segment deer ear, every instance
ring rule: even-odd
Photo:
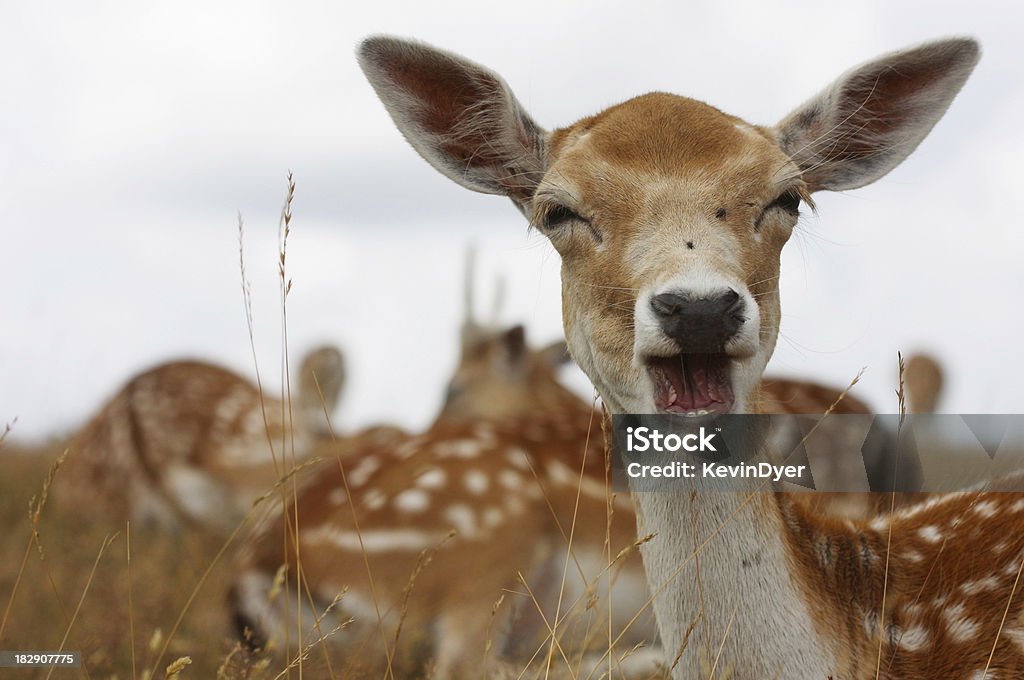
[[[949,39],[890,54],[857,67],[843,75],[825,90],[786,117],[776,128],[778,143],[801,169],[803,178],[811,190],[843,190],[861,187],[882,177],[904,160],[919,144],[943,115],[981,57],[978,42],[971,39]]]
[[[523,358],[527,349],[525,332],[525,328],[522,324],[511,327],[502,334],[502,341],[510,364],[518,364]]]
[[[421,156],[438,170],[461,185],[474,191],[510,196],[521,208],[531,198],[544,172],[543,156],[547,133],[526,114],[504,81],[496,73],[460,57],[421,43],[384,36],[374,36],[365,40],[357,50],[359,64],[400,131]]]

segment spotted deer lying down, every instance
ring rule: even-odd
[[[963,85],[980,57],[976,41],[948,39],[887,55],[850,70],[775,126],[754,126],[693,99],[658,93],[640,96],[550,133],[530,118],[499,75],[461,57],[414,42],[382,37],[369,39],[359,48],[360,63],[400,130],[427,162],[468,189],[508,196],[550,241],[562,258],[563,320],[570,349],[612,413],[744,413],[758,403],[762,374],[774,348],[780,323],[779,256],[798,219],[800,206],[815,192],[854,189],[881,178],[905,159],[934,127]],[[672,676],[680,680],[706,677],[702,662],[715,662],[734,680],[773,678],[846,679],[1018,678],[1024,676],[1024,599],[1015,597],[1024,557],[1024,498],[1010,493],[956,493],[867,522],[839,520],[808,511],[789,494],[771,492],[755,480],[723,494],[713,480],[697,478],[696,488],[673,493],[634,493],[640,535],[655,534],[641,548],[663,647],[681,651]]]
[[[58,498],[88,513],[104,514],[113,519],[174,526],[184,523],[216,529],[232,529],[250,508],[254,500],[268,491],[292,464],[292,446],[297,460],[305,458],[314,439],[327,435],[326,413],[333,411],[345,381],[344,360],[338,348],[326,346],[310,352],[303,360],[290,405],[261,393],[253,383],[228,370],[202,361],[181,361],[159,365],[132,378],[75,437],[65,468],[58,477]]]
[[[628,498],[612,496],[605,484],[605,459],[599,413],[558,383],[550,350],[530,351],[521,326],[485,333],[481,328],[472,343],[476,352],[463,353],[462,367],[485,356],[492,371],[495,356],[505,363],[490,379],[515,383],[495,418],[486,418],[452,406],[464,399],[470,412],[478,407],[471,394],[491,397],[499,390],[485,384],[482,373],[468,382],[428,431],[386,447],[369,448],[352,457],[350,464],[322,470],[297,499],[299,536],[283,554],[281,522],[269,528],[250,547],[233,594],[237,619],[260,639],[281,644],[285,627],[295,620],[294,601],[267,598],[279,566],[287,563],[293,578],[298,564],[319,611],[340,596],[334,615],[353,619],[337,637],[360,648],[366,664],[377,651],[381,665],[386,654],[379,644],[381,627],[390,641],[404,609],[406,630],[432,629],[436,678],[478,674],[490,639],[496,659],[510,655],[527,661],[543,644],[544,619],[560,622],[557,632],[567,650],[564,662],[574,667],[600,659],[580,660],[585,638],[602,635],[598,622],[608,617],[607,579],[614,581],[611,615],[613,629],[621,631],[646,600],[646,582],[635,549],[635,520]],[[660,653],[630,648],[654,639],[653,619],[648,611],[627,631],[618,650],[627,673],[648,672],[660,662]],[[306,622],[306,643],[318,637],[312,620]],[[492,615],[495,603],[504,596],[506,602]],[[287,522],[296,522],[290,508]],[[412,584],[407,603],[404,591]]]

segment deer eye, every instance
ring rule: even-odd
[[[755,231],[759,231],[761,227],[762,222],[767,214],[772,210],[779,209],[790,215],[798,217],[801,200],[800,196],[795,190],[787,190],[766,206],[754,224]]]
[[[776,199],[768,207],[778,207],[790,214],[798,216],[801,199],[798,193],[791,190],[785,192]]]
[[[537,221],[538,226],[543,230],[550,230],[558,228],[574,222],[581,222],[589,225],[589,221],[564,205],[554,204],[543,210]]]

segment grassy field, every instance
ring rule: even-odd
[[[64,447],[59,443],[31,449],[7,443],[0,450],[0,521],[6,529],[0,539],[0,651],[78,651],[83,661],[81,669],[0,669],[0,678],[178,679],[267,680],[298,678],[430,677],[429,631],[405,626],[390,675],[383,667],[368,667],[363,645],[379,644],[377,638],[353,641],[343,649],[333,644],[309,649],[299,665],[295,652],[254,657],[239,645],[227,601],[234,570],[236,550],[250,533],[243,529],[230,543],[224,536],[131,527],[61,506],[58,467],[52,489],[47,482]],[[544,677],[544,672],[500,667],[488,670],[489,677]],[[557,669],[551,677],[564,677]]]
[[[83,668],[53,670],[52,677],[115,678],[164,678],[171,663],[186,655],[192,661],[181,670],[181,678],[228,678],[275,677],[269,668],[242,659],[225,604],[232,562],[230,549],[214,562],[226,539],[192,532],[169,533],[129,528],[62,509],[57,493],[41,502],[48,470],[61,451],[59,443],[36,451],[6,445],[0,452],[0,521],[5,528],[0,541],[0,650],[72,650],[82,652]],[[20,679],[51,677],[47,668],[4,670],[0,675]],[[315,659],[305,666],[317,677]]]

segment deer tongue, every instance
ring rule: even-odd
[[[681,354],[673,357],[659,358],[649,361],[648,368],[655,385],[655,404],[659,412],[691,413],[701,415],[700,411],[720,413],[729,411],[733,405],[734,397],[729,379],[729,358],[723,354]]]

